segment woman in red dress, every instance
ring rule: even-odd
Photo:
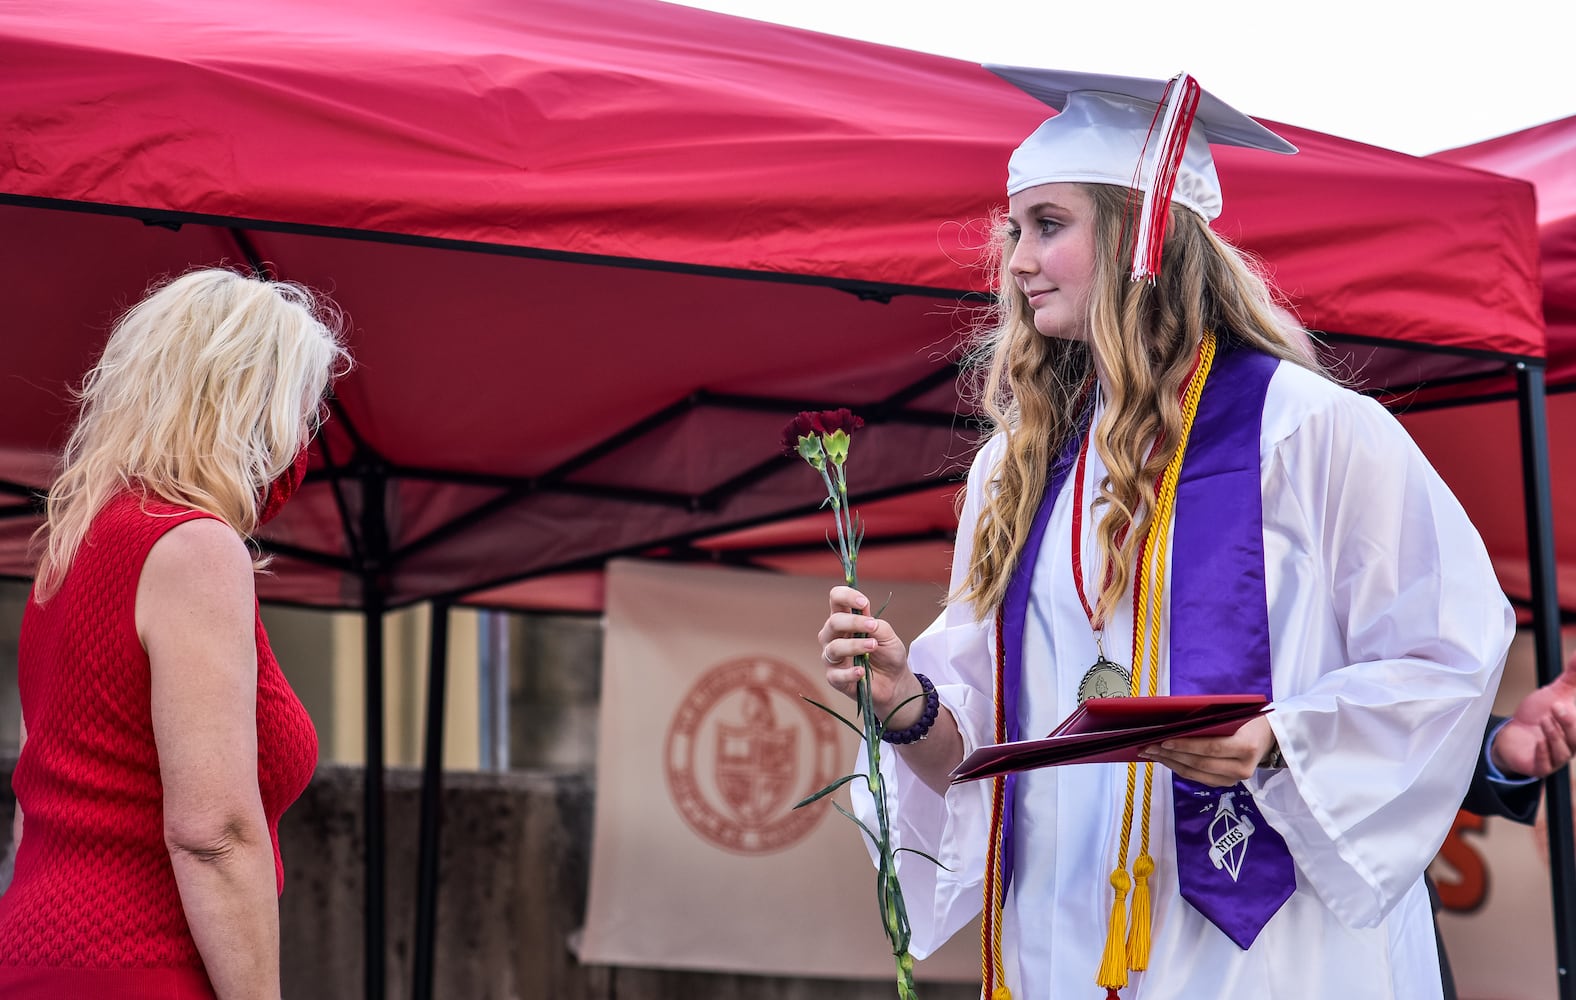
[[[203,998],[276,1000],[280,996],[278,898],[284,882],[276,835],[280,814],[305,788],[317,760],[316,731],[278,668],[257,613],[251,536],[299,486],[327,387],[349,364],[328,305],[297,286],[212,268],[186,274],[156,289],[121,318],[79,394],[80,413],[49,495],[42,556],[21,628],[18,671],[26,740],[15,773],[18,847],[12,884],[0,900],[0,994],[8,998]]]

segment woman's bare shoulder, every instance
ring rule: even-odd
[[[184,521],[164,532],[151,548],[145,566],[145,572],[157,563],[160,568],[189,569],[204,566],[217,570],[243,568],[249,576],[251,569],[251,555],[241,537],[223,521],[212,517],[199,517]]]
[[[237,533],[221,520],[206,517],[187,520],[169,529],[153,544],[144,563],[138,585],[137,614],[139,627],[145,627],[154,618],[173,612],[192,614],[250,615],[255,596],[253,563],[250,551]]]

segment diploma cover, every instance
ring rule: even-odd
[[[1049,766],[1089,763],[1142,762],[1137,751],[1173,737],[1230,735],[1245,721],[1266,711],[1268,704],[1262,695],[1225,695],[1217,696],[1177,696],[1094,698],[1084,703],[1043,739],[1016,741],[976,749],[952,772],[954,784]]]

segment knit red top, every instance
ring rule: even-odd
[[[213,992],[185,917],[164,836],[162,789],[151,715],[149,659],[134,625],[135,598],[143,563],[154,543],[176,524],[210,515],[123,492],[96,517],[58,592],[43,605],[29,598],[20,632],[18,678],[27,737],[12,782],[25,823],[11,885],[0,899],[0,995],[12,1000],[92,997],[104,1000],[213,998]],[[280,815],[305,789],[317,761],[317,739],[311,720],[279,670],[259,617],[256,624],[258,781],[273,848],[279,890],[284,885],[276,830]]]

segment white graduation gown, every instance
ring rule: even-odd
[[[1269,717],[1288,767],[1259,773],[1247,784],[1265,818],[1284,837],[1296,865],[1297,890],[1244,952],[1180,897],[1177,887],[1169,770],[1156,766],[1151,821],[1153,944],[1148,972],[1130,973],[1126,1000],[1438,998],[1442,987],[1423,871],[1443,841],[1468,785],[1515,622],[1478,535],[1449,491],[1396,421],[1379,404],[1291,364],[1281,364],[1269,384],[1262,427],[1262,492],[1274,710]],[[1017,784],[1017,864],[1004,921],[1006,975],[1015,1000],[1075,1000],[1102,996],[1094,983],[1112,900],[1109,884],[1125,791],[1125,764],[1053,767],[1023,774]],[[926,956],[981,911],[990,782],[956,785],[943,797],[926,787],[888,746],[882,749],[898,844],[930,852],[953,871],[942,871],[911,852],[898,855],[916,957]],[[1071,475],[1051,517],[1034,576],[1026,626],[1021,728],[1026,737],[1046,734],[1076,706],[1076,687],[1097,652],[1071,578]],[[993,629],[954,604],[910,646],[913,668],[929,676],[960,725],[967,751],[992,742]],[[976,456],[961,517],[951,582],[957,586],[968,563],[981,494],[1003,447],[999,435]],[[1093,599],[1099,565],[1089,506],[1105,468],[1091,448],[1085,486],[1084,582]],[[1105,651],[1120,663],[1131,663],[1132,612],[1130,595],[1105,629]],[[874,827],[872,801],[856,781],[855,811]],[[1168,689],[1167,665],[1161,664],[1160,694]]]

